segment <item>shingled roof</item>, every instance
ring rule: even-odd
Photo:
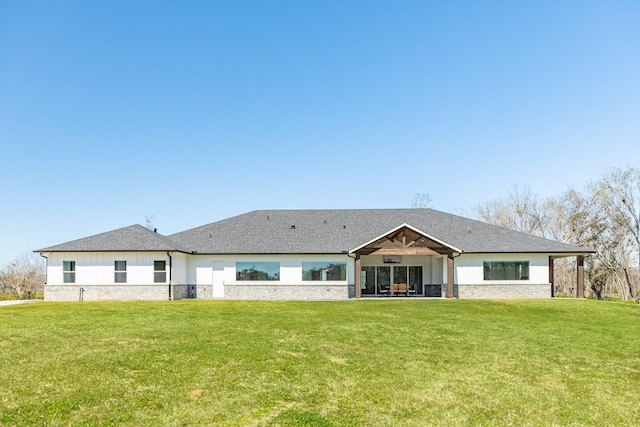
[[[465,253],[584,253],[592,251],[575,246],[537,237],[481,222],[431,209],[355,209],[351,210],[258,210],[168,236],[176,244],[198,253],[217,254],[290,254],[341,253],[348,252],[404,224],[408,225],[417,230]]]
[[[135,225],[41,249],[34,252],[172,251],[203,254],[329,254],[348,253],[403,225],[410,227],[456,251],[467,253],[535,253],[576,254],[593,252],[587,249],[533,236],[474,220],[430,209],[353,209],[349,210],[258,210],[167,236],[159,234],[139,225]]]
[[[34,251],[37,252],[102,252],[121,251],[125,252],[134,251],[184,251],[166,237],[140,225],[134,225],[126,227],[53,246]]]

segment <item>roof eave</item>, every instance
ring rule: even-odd
[[[32,252],[41,254],[44,253],[88,253],[97,252],[101,253],[116,252],[177,252],[189,254],[189,252],[183,250],[175,249],[107,249],[90,249],[79,250],[61,249],[49,249],[45,248],[43,249],[35,250]]]
[[[593,250],[575,251],[557,251],[525,250],[521,250],[519,251],[468,251],[463,253],[467,255],[478,254],[547,254],[551,256],[564,256],[562,257],[574,256],[597,253]]]

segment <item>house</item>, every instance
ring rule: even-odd
[[[361,209],[357,210],[258,210],[167,236],[138,225],[131,226],[34,251],[47,257],[47,282],[45,286],[45,301],[92,300],[241,299],[280,299],[333,300],[385,296],[481,298],[543,298],[552,296],[553,260],[558,257],[577,257],[577,297],[583,297],[584,284],[583,259],[591,250],[537,237],[431,209]]]

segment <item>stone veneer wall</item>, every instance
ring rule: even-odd
[[[195,297],[192,299],[203,299],[208,300],[213,299],[212,294],[212,285],[187,285],[181,284],[179,285],[172,285],[172,295],[173,299],[177,300],[182,299],[188,299],[190,296],[189,292],[189,288],[195,288]]]
[[[81,295],[81,289],[83,289],[82,296],[82,301],[115,300],[169,300],[168,284],[132,285],[124,284],[112,285],[94,285],[66,284],[64,285],[45,285],[44,292],[44,297],[45,301],[80,301]]]
[[[286,285],[281,284],[275,285],[262,284],[258,285],[251,284],[233,285],[225,284],[224,289],[224,299],[239,300],[345,300],[349,298],[349,290],[347,284],[341,285]]]
[[[188,294],[188,285],[172,285],[172,299],[177,300],[183,299],[187,298]]]
[[[472,299],[477,298],[490,299],[513,298],[551,298],[551,285],[547,283],[545,284],[503,284],[505,285],[491,284],[463,285],[456,285],[454,289],[455,296],[462,299]]]

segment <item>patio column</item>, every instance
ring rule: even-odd
[[[576,298],[584,298],[584,255],[577,255],[577,281]]]
[[[555,286],[554,285],[554,258],[551,256],[549,256],[549,282],[551,286],[551,297],[554,297]]]
[[[360,256],[357,252],[354,265],[355,263],[355,272],[354,270],[355,278],[355,298],[361,298],[361,261]]]
[[[454,262],[453,258],[451,254],[449,254],[447,260],[447,298],[454,298]]]

